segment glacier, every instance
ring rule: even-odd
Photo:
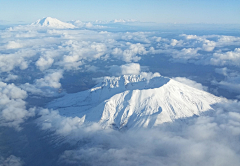
[[[42,27],[47,27],[61,29],[69,29],[76,28],[73,24],[69,23],[63,22],[55,18],[50,17],[46,17],[41,19],[40,19],[35,22],[31,24],[31,26]]]
[[[91,89],[73,94],[68,94],[51,102],[46,107],[59,110],[60,114],[66,116],[74,117],[76,116],[81,118],[84,123],[90,123],[92,122],[100,124],[104,128],[128,129],[135,128],[152,128],[166,122],[172,122],[178,119],[182,119],[194,116],[198,116],[207,111],[214,110],[212,106],[213,105],[222,101],[223,99],[215,96],[209,93],[189,86],[174,80],[170,78],[161,76],[156,74],[151,78],[146,77],[140,74],[141,75],[124,75],[117,77],[105,77],[96,79],[99,83]]]

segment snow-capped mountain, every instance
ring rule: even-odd
[[[72,24],[63,22],[55,18],[47,17],[38,20],[30,25],[35,26],[45,27],[58,28],[63,29],[66,28],[74,28],[76,27]]]
[[[116,23],[127,23],[136,22],[136,20],[130,19],[115,19],[109,22]]]
[[[125,75],[118,77],[105,77],[93,88],[89,90],[73,94],[69,94],[52,102],[48,106],[49,108],[58,109],[60,113],[66,116],[76,116],[81,117],[86,122],[96,122],[102,125],[104,128],[113,126],[120,129],[123,128],[148,127],[153,127],[166,122],[171,122],[177,119],[189,117],[196,115],[200,115],[201,113],[212,109],[211,105],[220,102],[221,98],[215,96],[209,93],[191,87],[166,77],[160,76],[154,77],[149,80],[141,75]]]

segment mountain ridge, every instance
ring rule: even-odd
[[[125,75],[118,77],[105,77],[93,88],[89,90],[73,94],[69,94],[52,102],[48,106],[49,108],[58,109],[60,113],[66,116],[74,116],[83,117],[85,122],[95,122],[100,124],[103,128],[114,127],[119,129],[126,128],[151,128],[166,122],[171,122],[177,119],[190,117],[196,115],[201,115],[201,113],[214,109],[210,106],[221,101],[221,98],[215,96],[207,92],[196,89],[166,77],[160,76],[156,76],[150,79],[148,79],[140,75]]]
[[[73,24],[69,23],[63,22],[55,18],[50,17],[47,17],[40,19],[30,25],[35,26],[47,27],[64,29],[65,28],[69,28],[71,29],[76,27]]]

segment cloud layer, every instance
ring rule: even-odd
[[[48,97],[57,97],[65,93],[63,88],[73,82],[73,87],[88,85],[88,78],[110,75],[140,74],[147,79],[160,75],[158,69],[164,68],[165,74],[172,67],[179,63],[184,64],[183,68],[193,71],[193,76],[206,78],[206,85],[213,86],[217,89],[224,89],[234,94],[238,98],[240,94],[239,80],[240,54],[240,37],[227,35],[220,35],[176,34],[167,32],[145,31],[143,26],[141,31],[135,31],[125,24],[118,29],[109,25],[119,22],[128,22],[124,20],[115,20],[110,23],[72,21],[71,24],[62,24],[55,20],[55,24],[50,23],[38,25],[17,26],[0,31],[0,126],[13,127],[19,131],[25,120],[36,115],[36,122],[42,131],[51,131],[57,137],[72,145],[69,149],[64,149],[58,158],[59,164],[66,165],[176,165],[227,165],[236,166],[240,165],[240,149],[239,145],[240,129],[240,102],[228,100],[223,103],[213,106],[216,112],[209,112],[205,116],[183,119],[148,130],[143,129],[118,132],[110,129],[104,130],[97,124],[83,124],[84,117],[65,117],[56,110],[52,110],[40,108],[28,108],[31,104],[31,99],[44,99]],[[181,78],[174,76],[176,80],[198,89],[208,91],[210,88],[187,78],[193,78],[184,75],[177,66],[174,75],[181,74]],[[6,158],[0,157],[0,165],[14,165],[19,166],[24,164],[20,158],[12,155]],[[201,65],[206,73],[201,76],[191,65]],[[207,77],[208,70],[212,70],[217,77]],[[150,67],[157,73],[144,72],[144,65],[147,72]],[[55,28],[56,24],[61,24],[60,28]],[[28,106],[26,101],[30,102]]]
[[[240,135],[240,125],[239,121],[240,115],[239,109],[240,103],[235,101],[228,101],[215,106],[216,112],[210,112],[204,116],[187,119],[183,122],[182,120],[164,124],[158,128],[145,130],[143,129],[120,132],[113,130],[103,130],[96,124],[82,125],[81,119],[77,117],[73,118],[60,116],[56,111],[43,110],[40,112],[41,116],[39,123],[43,130],[50,130],[55,131],[57,135],[63,136],[74,145],[75,144],[74,148],[63,152],[59,159],[60,163],[79,165],[114,165],[200,165],[224,165],[229,164],[235,166],[240,164],[239,153],[238,138]]]
[[[27,96],[27,92],[17,87],[13,84],[8,84],[1,82],[0,83],[0,125],[3,126],[7,126],[14,127],[19,130],[20,128],[20,126],[19,125],[24,122],[24,120],[35,115],[34,109],[32,109],[26,110],[26,103],[24,100]]]
[[[0,156],[0,166],[22,166],[24,163],[20,158],[13,155],[10,155],[8,158],[4,159],[4,158]]]

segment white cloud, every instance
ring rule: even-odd
[[[34,109],[27,110],[25,100],[27,96],[26,91],[36,95],[48,96],[56,96],[61,85],[60,81],[63,77],[64,70],[98,71],[102,68],[94,66],[95,60],[107,61],[107,66],[111,66],[109,71],[118,75],[127,74],[140,74],[147,79],[159,76],[159,73],[143,73],[139,64],[135,63],[148,54],[165,54],[183,62],[218,65],[232,65],[239,66],[239,47],[233,51],[221,52],[219,50],[231,49],[235,46],[239,46],[240,37],[216,35],[209,36],[183,35],[181,39],[175,39],[159,37],[157,32],[114,32],[87,30],[80,30],[88,28],[103,28],[92,23],[76,22],[75,25],[81,28],[69,30],[29,26],[21,26],[0,32],[0,72],[17,73],[17,75],[10,74],[1,80],[7,81],[14,80],[21,76],[21,70],[27,69],[38,68],[37,72],[44,73],[43,78],[38,78],[31,84],[27,82],[21,85],[22,89],[13,84],[0,83],[0,125],[11,126],[20,129],[20,125],[29,117],[34,116]],[[239,119],[240,115],[239,111],[240,103],[235,101],[228,101],[217,106],[216,111],[206,116],[184,119],[187,123],[177,121],[171,124],[165,124],[156,129],[120,132],[111,130],[102,130],[98,124],[91,124],[83,125],[84,117],[63,117],[56,111],[46,109],[39,112],[38,122],[43,130],[51,130],[60,135],[70,142],[74,140],[76,147],[62,153],[60,161],[82,165],[152,165],[239,165],[239,142],[240,130]],[[224,80],[212,83],[236,93],[240,92],[239,73],[226,68],[214,70],[225,76]],[[177,77],[176,80],[202,90],[207,90],[207,88],[192,80]],[[128,63],[121,66],[112,66],[111,62],[117,59]],[[11,157],[1,160],[6,165],[13,165]],[[21,161],[18,157],[15,161]]]
[[[132,61],[136,62],[140,60],[141,58],[138,56],[136,55],[145,55],[147,52],[144,46],[145,45],[139,44],[141,43],[134,44],[130,43],[126,43],[129,47],[129,48],[123,51],[122,56],[122,60],[126,62],[130,62]]]
[[[13,99],[23,99],[27,97],[27,96],[26,92],[21,89],[17,87],[13,84],[8,84],[1,82],[0,81],[0,86],[1,94]]]
[[[225,79],[221,81],[217,82],[216,80],[211,81],[212,84],[215,85],[216,85],[221,88],[226,89],[231,92],[238,93],[240,93],[240,73],[236,71],[228,69],[229,68],[225,67],[223,68],[216,68],[215,71],[216,73],[221,74],[225,76]]]
[[[225,68],[216,68],[215,71],[216,73],[221,74],[225,76],[227,76],[230,71],[227,67],[223,67]]]
[[[235,45],[237,46],[240,45],[240,37],[230,36],[220,35],[218,36],[217,45],[220,46]]]
[[[140,65],[137,63],[131,63],[127,64],[119,66],[114,65],[110,67],[109,73],[110,72],[114,75],[127,75],[131,74],[138,75],[140,73],[141,69]]]
[[[91,65],[85,65],[85,67],[86,71],[91,72],[96,72],[100,70],[98,70],[99,68],[98,67]]]
[[[136,20],[132,19],[115,19],[109,22],[118,23],[125,23],[132,22],[136,22]]]
[[[83,22],[79,20],[74,21],[72,22],[76,27],[81,28],[97,29],[106,28],[106,26],[100,25],[96,25],[99,23],[95,22]]]
[[[18,53],[10,54],[0,54],[0,72],[7,72],[12,70],[16,67],[18,67],[23,70],[27,68],[28,66],[28,62],[21,56],[26,52],[16,52]],[[27,55],[27,52],[26,53]]]
[[[61,86],[60,80],[63,76],[62,71],[53,71],[53,72],[46,74],[43,78],[37,79],[34,82],[34,84],[24,83],[26,84],[21,85],[21,88],[28,92],[32,93],[33,94],[45,96],[54,96],[59,95],[58,92],[58,90]]]
[[[179,36],[184,36],[185,38],[189,40],[192,39],[198,39],[200,38],[196,35],[189,35],[183,34]]]
[[[162,39],[162,37],[158,37],[154,36],[153,38],[156,42],[160,42]]]
[[[13,155],[10,155],[8,158],[4,159],[4,158],[0,156],[0,166],[21,166],[25,163],[21,160],[22,159]]]
[[[181,40],[179,40],[179,41],[175,39],[171,39],[171,41],[170,45],[173,46],[182,46],[183,45],[183,41]]]
[[[151,43],[149,36],[150,34],[151,36],[151,32],[126,32],[126,33],[122,35],[121,39],[128,41],[129,41],[133,40],[134,42],[147,43]],[[157,38],[156,40],[161,40],[161,38]]]
[[[171,45],[172,46],[176,46],[178,42],[176,39],[172,39],[171,42],[170,46]]]
[[[83,65],[85,61],[88,62],[92,61],[93,60],[99,59],[103,57],[109,52],[105,43],[90,42],[82,41],[78,42],[78,41],[69,40],[69,41],[63,43],[61,48],[64,52],[68,52],[67,54],[63,55],[62,60],[56,63],[56,64],[64,67],[65,69],[70,70],[75,70],[79,68],[79,66]]]
[[[149,72],[141,72],[141,74],[140,72],[141,76],[147,80],[147,82],[150,82],[148,81],[152,79],[152,78],[161,76],[160,73],[156,72],[155,73]]]
[[[199,55],[200,57],[200,54],[198,54],[198,50],[199,52],[200,48],[184,48],[180,51],[173,51],[173,57],[174,59],[178,59],[180,61],[185,61],[189,59],[194,59],[198,57]]]
[[[18,76],[10,73],[11,74],[8,74],[7,78],[4,79],[5,82],[8,82],[9,81],[18,79]]]
[[[39,79],[35,80],[37,81],[35,82],[38,87],[45,87],[60,88],[61,86],[61,84],[59,82],[62,77],[63,77],[62,72],[63,71],[57,71],[46,75],[44,78]]]
[[[7,45],[5,46],[7,50],[8,49],[15,49],[23,47],[21,46],[23,45],[18,42],[13,41],[9,41]]]
[[[42,71],[48,69],[53,64],[54,60],[54,59],[47,57],[40,57],[36,63],[35,63],[38,68]]]
[[[34,30],[30,30],[28,31],[22,31],[21,33],[21,31],[14,36],[17,38],[33,38],[38,36],[39,35],[41,34],[38,34],[38,32]]]
[[[202,47],[204,51],[209,51],[207,52],[213,51],[216,45],[216,43],[214,41],[204,40],[203,46]]]
[[[203,84],[197,83],[197,82],[184,77],[174,77],[176,78],[172,78],[175,80],[182,83],[197,89],[201,90],[208,91],[208,88],[207,87],[202,85]]]
[[[88,24],[87,22],[85,26],[88,28],[89,28],[93,27],[92,23],[88,22]]]
[[[113,32],[75,29],[68,30],[68,29],[41,28],[39,29],[33,26],[24,26],[14,29],[14,28],[1,32],[0,36],[4,39],[1,43],[0,48],[0,68],[3,72],[12,70],[18,67],[22,69],[27,69],[29,64],[34,63],[42,72],[52,68],[60,68],[64,70],[80,70],[82,65],[88,65],[89,62],[99,59],[104,61],[113,59],[112,57],[122,60],[129,63],[139,61],[143,55],[151,54],[166,53],[173,57],[174,61],[195,63],[202,64],[227,64],[232,65],[232,63],[220,62],[215,59],[219,59],[219,52],[214,54],[203,55],[200,50],[211,52],[215,50],[218,51],[217,48],[238,43],[240,40],[236,37],[232,36],[214,35],[196,36],[198,35],[180,35],[183,39],[169,39],[157,36],[155,32]],[[6,54],[4,50],[9,43],[8,49],[15,48],[11,53]],[[170,45],[183,48],[180,51],[172,46],[169,50]],[[86,27],[86,23],[76,21],[76,23],[83,24],[82,26]],[[237,63],[235,59],[233,63]],[[96,25],[92,23],[94,27]]]
[[[185,39],[189,40],[193,40],[194,42],[192,43],[197,44],[203,43],[202,44],[202,49],[205,51],[209,51],[207,52],[213,51],[215,47],[223,47],[227,46],[236,45],[236,46],[240,44],[240,37],[231,36],[219,35],[203,35],[205,36],[190,35],[182,34],[184,35],[179,35],[185,37]],[[209,39],[213,39],[214,38],[216,39],[213,41]]]
[[[112,52],[113,55],[118,56],[119,55],[120,56],[123,52],[121,48],[114,48]]]
[[[229,51],[225,53],[214,53],[212,58],[210,60],[211,64],[216,65],[233,65],[240,66],[240,48],[235,48],[235,50],[233,51]]]
[[[218,82],[214,80],[211,83],[214,85],[216,85],[221,88],[226,89],[231,92],[237,93],[240,94],[240,76],[230,77],[228,76],[226,79]]]
[[[21,129],[19,125],[24,122],[25,118],[26,120],[27,118],[35,115],[34,110],[35,109],[32,109],[26,110],[26,102],[23,100],[27,97],[27,93],[23,90],[17,87],[13,84],[8,84],[1,82],[0,83],[0,125],[3,126],[7,126],[16,128],[17,130]]]
[[[70,142],[76,145],[74,148],[66,150],[60,157],[59,161],[63,164],[67,164],[108,165],[192,165],[197,165],[201,166],[208,165],[215,165],[224,166],[227,164],[234,166],[240,165],[239,152],[239,145],[240,125],[239,121],[240,115],[239,109],[240,103],[236,101],[227,101],[213,107],[217,110],[203,116],[182,120],[164,124],[160,128],[148,129],[130,130],[123,132],[116,131],[111,129],[103,130],[96,124],[91,124],[83,125],[82,122],[84,118],[60,116],[58,112],[54,111],[44,110],[40,112],[41,117],[38,121],[43,130],[48,130],[55,131],[56,134],[61,135]],[[79,145],[75,142],[81,142]]]
[[[210,82],[214,85],[217,85],[221,88],[226,89],[231,92],[240,93],[240,80],[239,82],[240,77],[239,76],[235,82],[234,80],[236,79],[231,78],[233,79],[230,79],[218,82],[214,81]]]
[[[85,119],[85,117],[80,118],[78,117],[65,117],[60,115],[58,111],[50,110],[46,109],[42,109],[38,114],[42,116],[38,119],[38,122],[43,130],[52,130],[56,132],[58,134],[67,136],[68,135],[74,132],[78,132],[78,130],[81,130],[87,132],[88,130],[92,130],[91,125],[90,128],[82,128],[82,125]],[[97,127],[97,129],[100,129],[100,127]],[[95,128],[94,130],[96,130]]]
[[[227,77],[238,77],[239,75],[240,74],[236,71],[229,69],[226,67],[222,68],[216,68],[215,71],[217,73],[223,75]]]

